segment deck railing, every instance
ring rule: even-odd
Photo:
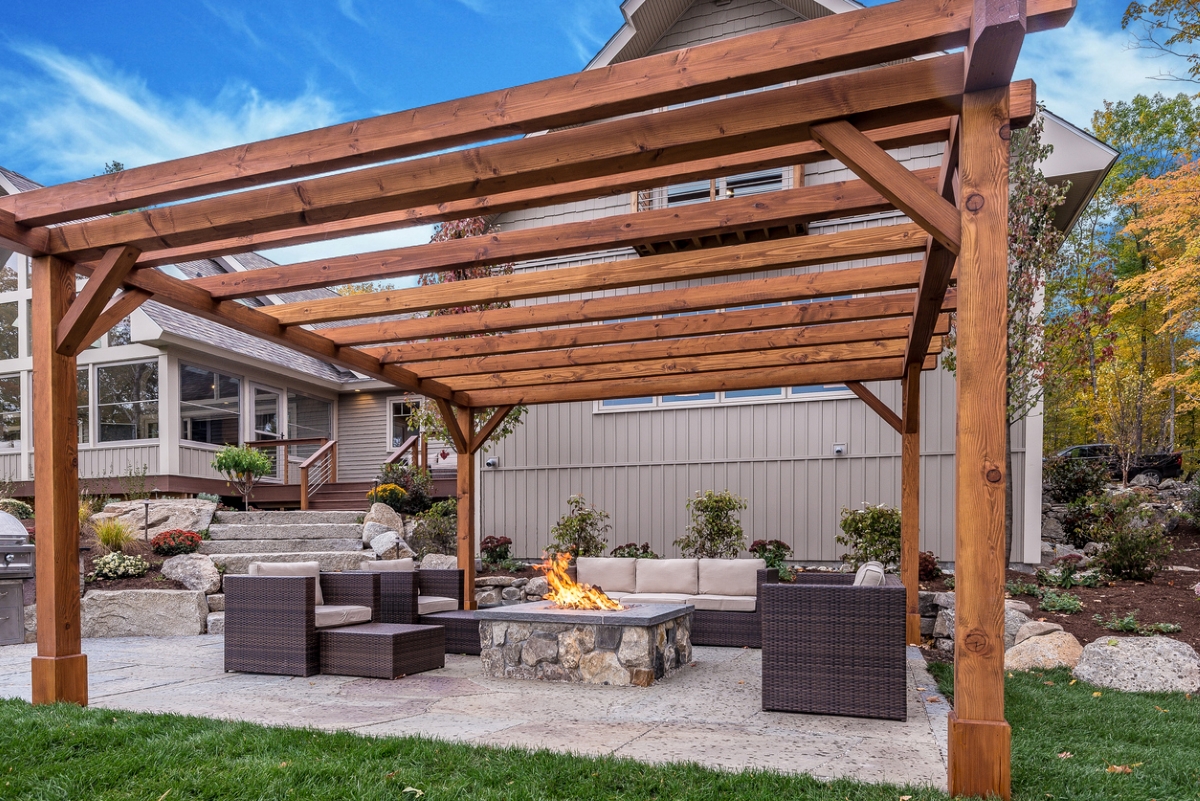
[[[283,484],[290,484],[291,460],[287,452],[291,447],[310,446],[318,446],[318,450],[299,464],[300,474],[301,510],[308,510],[310,497],[326,484],[337,482],[337,441],[322,437],[316,438],[305,438],[251,441],[245,444],[249,447],[265,450],[275,449],[277,463],[279,462],[278,449],[283,448]]]
[[[406,440],[385,460],[385,464],[397,464],[408,454],[408,464],[415,468],[428,467],[427,443],[422,435],[413,435]]]

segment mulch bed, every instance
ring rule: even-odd
[[[1085,644],[1105,636],[1137,636],[1130,632],[1112,632],[1096,623],[1092,617],[1098,613],[1105,620],[1136,612],[1140,624],[1175,623],[1182,625],[1182,632],[1166,635],[1186,643],[1200,651],[1200,598],[1194,588],[1200,580],[1200,573],[1169,571],[1160,571],[1151,582],[1113,581],[1099,587],[1072,587],[1068,592],[1078,596],[1084,604],[1083,611],[1075,614],[1050,613],[1039,610],[1037,597],[1023,595],[1017,597],[1034,608],[1033,618],[1057,623]],[[1189,528],[1176,531],[1171,536],[1175,550],[1168,558],[1168,565],[1191,567],[1200,570],[1200,530]],[[1008,570],[1007,581],[1035,583],[1033,575]],[[922,589],[948,591],[944,579],[920,584]],[[924,649],[928,658],[946,662],[949,655],[934,649]]]
[[[188,588],[179,581],[168,579],[161,574],[161,567],[166,558],[153,553],[148,542],[137,538],[123,549],[125,554],[141,556],[149,562],[151,570],[144,576],[136,579],[94,580],[86,583],[86,589],[105,590],[149,589],[183,590]],[[85,575],[94,571],[93,562],[107,552],[92,535],[85,535],[81,540],[81,547],[91,547],[90,551],[83,552],[83,568]]]

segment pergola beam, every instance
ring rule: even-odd
[[[82,341],[81,347],[76,355],[89,347],[106,334],[117,324],[152,297],[149,293],[136,289],[127,289],[123,291],[106,306]]]
[[[902,433],[903,428],[901,418],[877,396],[858,381],[848,381],[845,385],[886,423],[898,433]]]
[[[57,328],[57,352],[61,355],[76,356],[95,340],[85,341],[115,293],[122,285],[125,278],[133,267],[140,253],[135,247],[115,247],[108,252],[93,271],[82,291],[75,299]]]
[[[354,296],[313,300],[272,306],[265,311],[284,325],[310,324],[478,305],[500,304],[529,299],[617,289],[643,285],[741,274],[919,253],[925,249],[928,236],[916,225],[909,224],[854,230],[830,234],[672,254],[543,271],[518,273]],[[815,287],[837,271],[810,274]]]
[[[476,453],[482,449],[495,431],[501,426],[508,415],[516,406],[510,405],[498,407],[491,416],[473,437],[470,448],[472,453]]]
[[[909,0],[830,16],[688,49],[685,58],[669,53],[463,99],[222,150],[77,182],[68,188],[54,187],[0,199],[0,207],[28,225],[45,225],[326,172],[357,165],[397,159],[491,139],[573,125],[746,90],[889,62],[969,44],[972,0]],[[1030,0],[1029,30],[1064,26],[1074,10],[1075,0]]]

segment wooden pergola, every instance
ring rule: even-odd
[[[475,453],[514,405],[844,382],[902,435],[903,577],[908,590],[908,640],[920,641],[917,595],[920,373],[935,366],[950,312],[957,309],[956,564],[957,568],[956,695],[950,726],[950,787],[953,794],[1009,796],[1009,731],[1003,701],[1006,290],[1008,139],[1037,112],[1032,82],[1010,83],[1024,34],[1066,25],[1076,0],[903,0],[509,89],[0,198],[0,244],[32,256],[39,647],[32,671],[34,702],[87,702],[87,668],[80,641],[75,356],[147,298],[432,398],[449,424],[459,457],[459,556],[473,598]],[[154,268],[175,262],[618,194],[781,166],[797,167],[833,156],[860,179],[659,210],[183,281]],[[618,248],[637,247],[642,258],[260,308],[237,301],[266,294]],[[912,223],[808,236],[809,223],[895,209]],[[941,169],[908,171],[885,150],[930,141],[946,144]],[[452,307],[573,295],[587,297],[428,318],[399,315]],[[742,280],[608,297],[593,292],[718,276]],[[904,409],[896,415],[860,382],[901,380]],[[897,256],[896,263],[790,275],[787,269]],[[477,431],[475,410],[498,410]],[[91,276],[76,296],[76,274]],[[703,314],[632,319],[689,311]]]

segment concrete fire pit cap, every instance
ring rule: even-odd
[[[656,625],[692,613],[695,606],[680,604],[634,604],[621,611],[599,611],[560,609],[550,601],[499,607],[476,611],[476,619],[483,621],[502,621],[535,623],[634,626],[646,627]]]

